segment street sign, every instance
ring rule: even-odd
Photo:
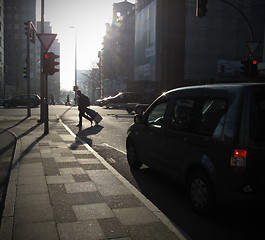
[[[57,35],[58,34],[54,34],[44,33],[42,34],[36,34],[38,38],[46,52],[50,49],[51,46]]]
[[[259,46],[260,45],[260,41],[247,41],[245,42],[251,54],[255,54],[254,53]]]

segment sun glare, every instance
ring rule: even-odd
[[[76,40],[77,52],[77,69],[83,70],[87,70],[94,66],[98,60],[97,56],[102,47],[103,36],[105,35],[105,24],[111,22],[112,16],[112,10],[113,3],[124,1],[122,0],[118,1],[110,0],[75,0],[74,2],[71,0],[62,0],[64,1],[56,0],[44,0],[45,10],[45,21],[50,22],[54,33],[57,33],[57,39],[59,40],[61,49],[60,58],[60,65],[61,87],[62,89],[71,90],[74,84],[75,68],[75,42]],[[40,21],[40,12],[41,0],[37,0],[37,20]],[[129,2],[134,3],[135,1],[129,0]]]

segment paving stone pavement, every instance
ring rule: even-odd
[[[17,137],[16,152],[10,177],[1,227],[0,240],[43,240],[75,240],[100,239],[139,240],[143,239],[162,240],[185,239],[178,229],[148,200],[131,185],[85,143],[80,139],[70,133],[62,122],[56,118],[49,119],[49,134],[43,134],[43,125],[37,124],[36,118],[30,117],[10,129]]]

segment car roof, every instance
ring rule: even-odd
[[[219,84],[215,84],[201,85],[189,86],[177,88],[170,90],[164,93],[164,94],[168,94],[167,95],[172,93],[172,94],[176,92],[177,91],[187,90],[190,89],[190,90],[195,89],[213,89],[218,90],[216,89],[224,90],[240,89],[259,86],[264,86],[265,88],[265,83],[221,83]]]

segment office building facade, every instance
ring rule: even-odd
[[[233,0],[229,1],[235,8],[222,1],[208,1],[207,6],[208,10],[205,17],[201,18],[196,17],[196,1],[192,0],[178,0],[174,1],[166,0],[137,0],[135,8],[135,70],[134,89],[141,91],[145,94],[156,92],[158,96],[161,92],[174,88],[187,85],[224,82],[252,81],[261,79],[250,79],[245,77],[240,74],[241,61],[251,55],[246,43],[248,41],[252,40],[261,41],[253,56],[260,61],[262,59],[264,36],[264,6],[263,1],[259,0],[254,1],[246,0],[245,1]],[[250,30],[246,22],[245,17],[249,21],[253,35],[251,40]]]
[[[5,84],[5,97],[11,97],[18,94],[25,94],[27,91],[27,81],[24,77],[24,73],[26,65],[27,49],[27,37],[25,33],[25,22],[30,21],[36,26],[36,0],[4,0],[4,43],[5,49],[4,60],[7,67],[7,71],[5,74],[4,82]],[[30,71],[31,85],[32,93],[36,93],[36,84],[39,77],[36,73],[36,47],[34,43],[30,43]]]
[[[4,99],[5,97],[5,89],[4,76],[6,70],[7,72],[7,68],[5,67],[4,58],[4,1],[2,0],[0,0],[0,99]]]

